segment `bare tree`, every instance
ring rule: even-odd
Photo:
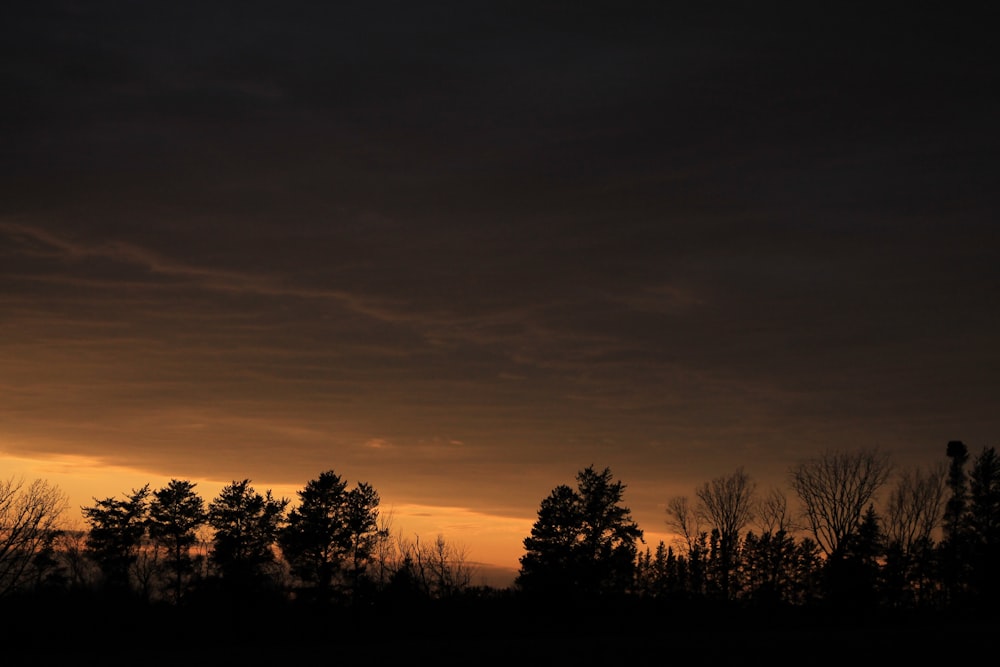
[[[719,535],[720,575],[723,594],[728,598],[731,593],[731,580],[740,540],[740,532],[754,517],[755,485],[742,468],[738,468],[732,475],[716,478],[696,490],[696,495],[699,501],[697,512]]]
[[[154,599],[155,594],[164,588],[162,581],[167,571],[164,563],[166,550],[161,544],[144,536],[140,542],[134,563],[131,568],[133,580],[137,592],[141,598],[148,601]]]
[[[387,586],[393,575],[399,568],[403,557],[398,548],[399,541],[392,536],[393,511],[379,513],[378,525],[372,550],[371,561],[369,567],[368,576],[378,589],[383,589]]]
[[[731,475],[714,479],[696,490],[696,495],[699,501],[698,515],[719,531],[723,547],[728,543],[732,546],[738,540],[740,531],[750,522],[754,515],[754,503],[755,485],[743,469],[739,468]]]
[[[67,497],[57,487],[38,479],[25,487],[23,479],[13,477],[0,482],[0,598],[15,591],[31,578],[32,564],[40,549],[50,545],[58,532],[57,524],[63,511],[67,508]]]
[[[88,557],[88,551],[86,545],[87,531],[77,527],[71,527],[61,531],[56,542],[56,550],[59,554],[64,569],[67,585],[73,589],[84,589],[96,587],[99,578],[100,572],[93,560]]]
[[[424,564],[429,580],[429,586],[435,597],[442,598],[450,596],[467,589],[471,582],[474,574],[473,569],[467,562],[467,552],[464,546],[451,544],[446,541],[443,535],[438,535],[433,544],[420,546],[419,560]]]
[[[873,449],[862,449],[852,452],[827,451],[815,458],[796,465],[791,472],[791,485],[803,505],[807,526],[826,557],[841,556],[847,540],[860,525],[864,511],[887,480],[891,470],[888,456]]]
[[[904,472],[890,495],[887,507],[884,528],[890,543],[896,543],[905,551],[909,551],[916,543],[928,540],[933,532],[941,523],[945,501],[946,481],[947,472],[943,464],[926,471],[919,468]]]
[[[698,515],[690,505],[688,497],[677,496],[670,499],[666,508],[667,518],[664,522],[683,538],[689,554],[695,551],[701,532],[701,528]]]
[[[780,489],[772,488],[759,502],[755,515],[757,524],[763,534],[789,533],[796,528],[789,512],[787,498]]]
[[[400,535],[393,540],[394,544],[387,552],[387,559],[392,561],[395,577],[405,572],[408,582],[423,596],[433,599],[445,598],[462,592],[469,587],[476,573],[476,568],[468,563],[466,547],[447,542],[444,536],[439,534],[432,544],[422,543],[418,534],[412,541]]]
[[[905,471],[899,478],[889,497],[882,526],[885,537],[885,561],[881,569],[883,592],[893,604],[919,605],[932,600],[937,588],[933,583],[939,570],[937,553],[930,535],[942,522],[945,504],[947,471],[943,464],[924,471],[919,468]]]

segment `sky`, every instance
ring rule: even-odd
[[[822,15],[793,4],[616,2],[162,2],[40,0],[5,8],[0,27],[0,132],[0,476],[41,477],[68,491],[73,522],[81,505],[173,479],[195,480],[206,501],[235,479],[289,498],[325,470],[374,486],[400,534],[429,541],[441,534],[474,562],[515,568],[542,498],[586,467],[610,468],[651,547],[666,534],[667,500],[742,467],[762,490],[788,487],[789,467],[825,452],[877,447],[901,469],[944,464],[947,441],[964,440],[973,455],[1000,435],[1000,244],[997,239],[998,84],[989,24],[971,8],[826,5]]]

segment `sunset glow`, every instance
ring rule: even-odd
[[[469,561],[514,571],[542,499],[586,466],[610,467],[649,546],[672,541],[664,518],[668,500],[743,466],[761,491],[788,490],[789,467],[822,451],[874,447],[888,453],[899,470],[944,463],[946,442],[961,438],[975,452],[1000,434],[1000,253],[997,225],[995,66],[975,40],[941,41],[935,22],[905,12],[886,33],[851,15],[795,24],[761,11],[675,11],[649,2],[610,11],[451,2],[447,11],[390,2],[391,10],[309,3],[293,12],[260,3],[186,15],[169,3],[89,3],[18,4],[1,28],[5,84],[0,190],[0,477],[45,478],[68,494],[67,523],[82,524],[81,505],[173,479],[194,481],[206,502],[234,479],[289,499],[324,470],[373,486],[399,534],[463,546]]]

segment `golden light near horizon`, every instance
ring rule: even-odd
[[[458,506],[437,506],[394,502],[392,498],[382,497],[379,507],[380,518],[393,536],[411,544],[428,544],[441,537],[462,554],[470,563],[480,563],[491,567],[514,569],[522,552],[521,541],[529,533],[533,519],[490,515]],[[22,478],[26,483],[39,478],[59,488],[67,497],[67,505],[61,519],[68,529],[84,529],[80,508],[92,505],[97,498],[120,497],[148,483],[153,491],[164,486],[173,478],[126,467],[108,465],[96,458],[76,455],[57,455],[35,458],[10,456],[0,453],[0,478]],[[259,492],[270,490],[275,497],[289,499],[291,508],[296,504],[302,485],[268,485],[265,480],[251,480],[252,486]],[[196,484],[196,491],[208,504],[233,479],[224,481],[196,478],[183,478]]]
[[[396,539],[411,544],[430,544],[440,536],[471,564],[507,570],[512,577],[524,552],[523,541],[530,533],[535,517],[516,517],[492,515],[457,506],[439,506],[394,502],[392,498],[382,498],[379,508],[381,519]],[[65,526],[70,529],[85,529],[79,508],[93,504],[95,498],[120,497],[147,483],[154,490],[166,485],[171,478],[121,466],[110,466],[93,457],[62,455],[36,458],[18,457],[0,454],[0,478],[21,478],[28,482],[38,478],[58,487],[67,497],[67,507],[62,517]],[[208,504],[231,480],[223,481],[192,478],[184,478],[195,483],[197,491]],[[669,546],[677,544],[677,535],[661,530],[644,530],[644,543],[638,546],[654,551],[660,541]],[[254,488],[261,492],[270,489],[275,496],[288,498],[293,506],[303,485],[269,485],[252,481]],[[506,581],[502,575],[490,581]]]
[[[152,490],[166,485],[172,478],[160,475],[151,475],[144,471],[121,466],[109,465],[95,457],[61,454],[33,458],[5,455],[0,451],[0,470],[5,478],[14,477],[27,481],[41,479],[59,488],[67,497],[67,506],[63,516],[66,525],[72,528],[82,527],[84,522],[79,508],[93,504],[95,499],[111,497],[120,497],[148,483]],[[190,480],[198,484],[197,491],[208,500],[225,485],[205,480]]]

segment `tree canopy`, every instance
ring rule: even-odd
[[[644,535],[632,518],[629,508],[621,504],[626,486],[622,482],[614,480],[608,467],[599,472],[590,466],[576,474],[577,489],[560,484],[541,502],[537,519],[524,543],[526,553],[521,557],[517,585],[526,592],[579,596],[625,593],[632,584],[638,543]]]
[[[255,491],[247,478],[241,481],[234,481],[220,492],[219,496],[210,503],[208,511],[208,522],[215,530],[211,559],[218,568],[223,580],[230,584],[251,588],[263,581],[266,567],[277,560],[273,548],[278,532],[284,520],[284,514],[288,499],[275,499],[269,489],[263,495]]]
[[[289,512],[287,524],[278,535],[278,543],[293,573],[319,596],[325,598],[337,584],[347,579],[353,582],[360,574],[371,553],[377,529],[379,496],[369,484],[359,483],[356,488],[348,490],[346,481],[331,470],[321,473],[317,479],[309,481],[303,490],[299,491],[300,504]]]
[[[95,505],[83,508],[83,513],[90,526],[86,541],[88,550],[101,569],[107,584],[113,588],[124,589],[129,587],[132,566],[136,562],[143,537],[146,533],[150,488],[147,484],[121,499],[115,498],[95,499]]]

